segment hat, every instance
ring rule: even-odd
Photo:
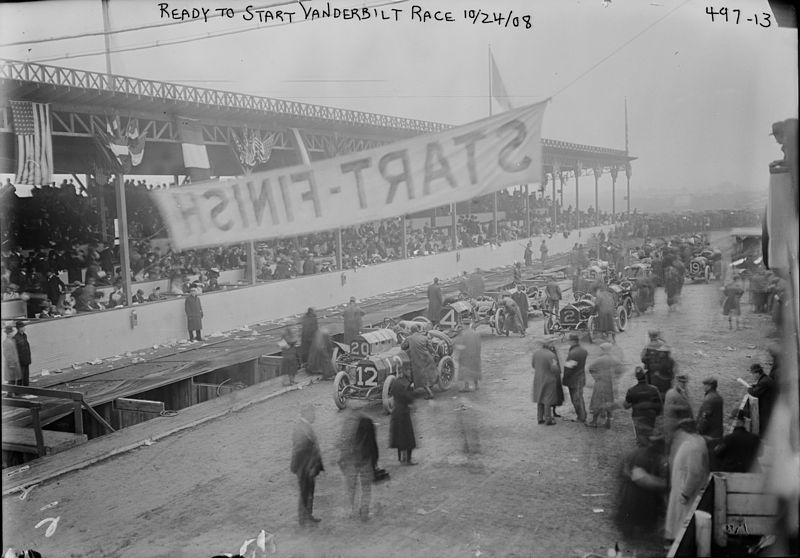
[[[734,427],[744,427],[745,425],[745,421],[744,417],[737,415],[738,416],[734,417],[733,424]]]
[[[569,334],[568,339],[571,341],[580,341],[580,337],[578,333],[573,332]]]
[[[650,338],[656,338],[660,337],[661,333],[659,330],[652,329],[648,331],[648,334]]]
[[[760,373],[758,374],[764,373],[762,365],[758,363],[754,363],[750,365],[750,372],[755,373]]]
[[[25,326],[27,324],[23,321],[19,320],[15,323],[16,328],[18,329]]]
[[[646,379],[646,374],[643,368],[641,367],[637,367],[635,371],[635,376],[637,380],[642,380]]]
[[[679,374],[675,376],[678,381],[686,382],[690,379],[689,378],[688,374],[682,373]]]
[[[355,303],[356,301],[356,297],[352,296],[350,298],[350,302]]]
[[[611,343],[610,343],[605,342],[600,345],[600,349],[605,353],[609,353],[613,347]]]
[[[709,385],[715,387],[713,388],[717,388],[718,383],[716,379],[712,377],[708,377],[704,379],[703,378],[702,383],[705,385]]]

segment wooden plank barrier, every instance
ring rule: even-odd
[[[114,409],[120,411],[127,411],[159,414],[165,410],[165,406],[164,402],[159,401],[143,400],[127,398],[117,398],[114,402]]]
[[[47,430],[40,430],[41,439],[41,450],[38,446],[39,442],[33,429],[29,428],[10,426],[3,426],[2,439],[2,448],[7,451],[15,451],[23,453],[36,453],[39,457],[57,453],[87,442],[89,438],[84,434],[77,434]]]

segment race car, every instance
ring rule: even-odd
[[[697,281],[702,280],[708,283],[712,273],[712,265],[709,259],[700,255],[695,255],[690,261],[688,266],[686,266],[686,278],[692,281]]]
[[[395,378],[401,371],[410,373],[411,363],[407,353],[400,348],[397,337],[397,332],[391,329],[379,329],[374,331],[363,333],[355,338],[351,345],[348,355],[349,362],[341,368],[334,379],[333,394],[334,402],[339,409],[346,408],[348,399],[359,399],[368,401],[381,400],[386,413],[391,412],[394,402],[390,394],[390,387]],[[443,392],[450,388],[455,375],[455,363],[453,359],[453,344],[450,338],[443,332],[431,329],[426,332],[433,348],[433,355],[437,368],[436,386]]]

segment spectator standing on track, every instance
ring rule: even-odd
[[[524,256],[524,263],[526,267],[530,267],[532,264],[533,253],[532,248],[532,241],[529,240],[525,247]]]
[[[714,453],[716,466],[715,470],[738,473],[754,472],[754,465],[757,465],[757,458],[761,442],[759,436],[746,430],[744,418],[737,415],[733,423],[733,432],[723,437],[719,444],[714,448]]]
[[[29,386],[30,372],[30,365],[32,362],[31,350],[25,330],[25,322],[21,321],[16,321],[16,328],[17,332],[14,336],[14,340],[16,344],[17,354],[20,367],[21,376],[16,385]]]
[[[716,379],[712,377],[708,377],[702,381],[705,392],[704,398],[701,404],[696,418],[697,430],[698,434],[710,439],[710,443],[715,445],[723,436],[723,398],[718,394],[717,389],[718,383]]]
[[[540,245],[540,255],[541,263],[543,267],[546,266],[547,257],[549,252],[545,239],[542,239],[542,241]]]
[[[287,325],[285,329],[280,343],[279,344],[282,350],[281,369],[281,374],[287,376],[289,386],[295,383],[294,379],[298,369],[297,337],[292,326]]]
[[[375,431],[375,425],[371,418],[361,411],[349,410],[343,424],[340,440],[340,457],[338,464],[345,479],[346,491],[350,506],[352,518],[358,518],[362,521],[368,521],[371,496],[371,486],[375,475],[379,454]]]
[[[3,381],[11,385],[21,385],[22,377],[22,372],[17,351],[17,346],[14,337],[14,329],[11,325],[4,327],[4,337],[2,343],[2,369]]]
[[[518,333],[523,337],[526,335],[526,327],[518,304],[506,293],[503,297],[501,302],[505,311],[503,324],[497,324],[498,329],[502,327],[504,331],[508,331]]]
[[[474,272],[468,277],[467,281],[470,298],[477,298],[484,295],[485,289],[485,283],[480,268],[476,268]]]
[[[397,449],[399,461],[407,465],[417,465],[412,460],[412,453],[416,446],[415,434],[410,412],[410,407],[413,402],[413,393],[407,370],[403,369],[392,383],[389,392],[395,402],[391,412],[389,439],[389,447]]]
[[[203,340],[201,335],[203,312],[201,302],[198,295],[200,291],[196,288],[192,288],[185,302],[185,311],[187,319],[187,327],[189,334],[189,342],[197,341],[202,342]]]
[[[616,307],[613,296],[605,285],[601,285],[596,291],[595,305],[597,312],[597,330],[602,333],[604,337],[608,338],[609,333],[613,342],[615,342],[616,325],[615,324],[615,313]]]
[[[315,487],[315,480],[319,473],[324,470],[321,454],[316,435],[312,426],[315,419],[315,408],[311,405],[306,405],[301,411],[301,416],[294,428],[292,438],[293,442],[293,452],[289,470],[298,477],[299,491],[298,518],[301,526],[310,525],[321,521],[313,515],[313,507]]]
[[[672,312],[680,302],[680,278],[676,269],[671,265],[666,267],[664,274],[664,283],[669,311]]]
[[[563,385],[567,387],[569,391],[569,396],[576,413],[578,422],[585,423],[587,419],[587,415],[583,393],[586,382],[585,367],[588,352],[580,345],[580,337],[577,333],[573,332],[569,334],[570,347],[567,355],[567,359],[564,366]]]
[[[674,437],[673,446],[670,450],[670,489],[665,527],[665,536],[668,542],[673,541],[677,535],[690,508],[696,497],[700,492],[708,479],[709,471],[709,459],[705,441],[702,436],[696,433],[696,426],[693,419],[689,418],[679,421]]]
[[[562,292],[557,281],[552,279],[547,282],[545,289],[546,297],[546,304],[548,309],[555,314],[558,314],[560,302],[562,299]]]
[[[441,317],[443,302],[443,296],[438,277],[435,277],[432,284],[427,288],[428,308],[428,318],[434,325],[438,323]]]
[[[676,364],[670,353],[670,349],[661,337],[661,332],[657,330],[651,330],[648,332],[649,338],[648,343],[641,353],[641,360],[644,365],[648,383],[656,387],[660,393],[662,401],[664,400],[666,393],[672,386],[673,380],[678,369]]]
[[[729,330],[733,330],[732,320],[735,316],[736,326],[736,330],[740,330],[740,320],[741,310],[740,301],[744,291],[740,277],[737,275],[732,283],[727,284],[723,289],[723,315],[728,316]]]
[[[348,305],[343,312],[344,326],[343,342],[349,346],[352,341],[359,335],[362,325],[362,319],[365,313],[358,305],[355,297],[351,297]]]
[[[314,335],[309,352],[307,367],[309,373],[314,374],[321,374],[324,380],[332,380],[336,372],[333,362],[333,345],[328,330],[324,327],[319,327]]]
[[[556,355],[545,347],[545,343],[537,340],[531,362],[534,374],[532,393],[532,401],[537,404],[537,424],[553,425],[557,424],[552,415],[553,406],[558,404],[558,397],[557,390],[560,371]]]
[[[620,489],[615,517],[618,528],[628,537],[648,535],[655,530],[659,519],[663,517],[665,500],[664,494],[668,489],[669,470],[665,450],[663,432],[654,432],[646,438],[643,445],[635,449],[623,459],[620,477]]]
[[[603,342],[600,346],[602,353],[588,369],[595,382],[590,403],[590,410],[592,414],[592,421],[587,426],[596,427],[601,414],[605,416],[605,427],[610,430],[613,410],[615,404],[614,389],[614,378],[622,375],[622,365],[617,358],[611,355],[612,344]]]
[[[310,306],[301,321],[301,339],[299,355],[300,365],[305,367],[309,358],[309,354],[313,340],[319,326],[315,310]]]
[[[648,440],[653,433],[657,417],[662,413],[662,401],[661,396],[657,388],[647,383],[644,368],[637,367],[635,373],[637,384],[628,389],[623,406],[632,409],[632,418],[637,444],[641,446],[648,446]]]
[[[694,416],[689,399],[687,386],[689,377],[686,373],[676,374],[673,384],[673,387],[666,392],[664,404],[664,430],[667,448],[671,448],[672,440],[679,423],[683,420],[691,419],[694,424]]]
[[[520,284],[519,288],[514,289],[511,294],[511,298],[514,300],[518,307],[520,312],[520,317],[524,330],[527,330],[529,313],[528,295],[522,289],[526,288]]]
[[[772,410],[776,393],[774,380],[764,372],[761,364],[754,363],[749,367],[754,380],[747,392],[752,396],[758,398],[759,416],[759,435],[763,437],[766,431]],[[20,352],[20,361],[23,365],[23,356]]]
[[[414,387],[417,389],[422,388],[426,390],[426,399],[433,399],[434,395],[431,388],[436,376],[436,367],[433,355],[434,351],[429,339],[426,334],[421,332],[419,324],[413,324],[411,327],[411,335],[405,339],[401,345],[401,349],[408,353],[411,363],[411,368]]]
[[[482,377],[481,370],[481,343],[480,336],[473,328],[465,327],[459,334],[454,341],[454,359],[456,363],[456,374],[460,381],[464,382],[464,387],[459,391],[464,392],[470,391],[470,382],[474,383],[475,391],[479,390],[479,381]]]

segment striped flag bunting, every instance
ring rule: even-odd
[[[181,142],[182,151],[185,167],[189,173],[192,182],[207,180],[210,178],[210,164],[207,151],[202,134],[202,126],[199,120],[179,116],[177,118],[178,136]]]
[[[49,104],[10,100],[13,127],[17,140],[17,170],[15,180],[15,184],[40,185],[52,183],[53,163],[53,154]]]

